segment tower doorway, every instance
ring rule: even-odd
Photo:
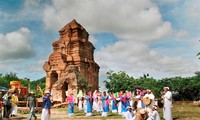
[[[50,78],[50,82],[51,80],[50,84],[50,88],[52,88],[52,86],[58,79],[58,75],[56,71],[52,71]]]
[[[63,103],[66,99],[67,98],[66,91],[68,92],[68,83],[66,82],[65,81],[62,87],[62,94],[63,98],[62,96],[63,100],[62,99]]]

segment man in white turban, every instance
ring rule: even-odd
[[[164,106],[164,116],[165,120],[172,120],[172,109],[171,111],[172,105],[172,94],[169,90],[169,87],[164,87],[163,89],[164,91],[163,92]]]

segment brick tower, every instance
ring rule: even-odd
[[[93,56],[95,48],[92,43],[88,41],[89,34],[88,33],[80,24],[75,21],[77,20],[72,20],[71,22],[66,25],[59,31],[60,35],[60,39],[52,43],[53,49],[53,53],[49,56],[49,60],[45,62],[44,66],[43,67],[46,73],[46,89],[52,90],[51,91],[53,95],[53,100],[63,102],[65,99],[65,92],[68,91],[68,92],[76,94],[78,88],[78,84],[77,82],[78,78],[76,72],[80,72],[92,87],[92,91],[97,90],[98,88],[99,65],[94,61],[94,56]]]

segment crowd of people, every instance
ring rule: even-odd
[[[112,92],[107,93],[107,92],[94,91],[92,94],[92,92],[88,92],[86,96],[77,97],[72,93],[69,94],[66,99],[66,103],[68,104],[68,116],[70,117],[74,115],[74,110],[75,104],[77,104],[80,111],[84,111],[87,117],[88,116],[92,116],[92,113],[95,111],[100,113],[102,117],[107,117],[110,110],[113,113],[117,113],[119,114],[127,120],[160,120],[160,116],[157,110],[158,106],[158,102],[155,99],[155,97],[152,91],[148,89],[146,90],[136,89],[136,96],[134,93],[127,91],[122,91],[114,93]],[[2,107],[4,108],[3,113],[3,117],[10,118],[8,117],[16,116],[17,114],[17,109],[18,99],[16,91],[12,93],[8,91],[2,98],[2,94],[0,94],[0,112],[2,112]],[[172,105],[172,94],[169,90],[169,87],[165,87],[163,88],[162,97],[164,102],[163,113],[163,118],[166,120],[172,120],[172,115],[171,111]],[[43,106],[41,120],[50,120],[51,110],[51,108],[50,91],[45,91],[45,94],[43,96]],[[35,120],[38,118],[35,114],[35,110],[38,106],[36,96],[35,98],[34,93],[31,92],[28,98],[27,99],[27,105],[30,109],[29,120],[30,120],[34,117]],[[2,116],[0,116],[0,120],[2,119]]]
[[[0,94],[0,120],[3,120],[3,118],[8,118],[17,116],[17,112],[18,106],[17,108],[18,102],[18,96],[16,91],[7,91],[7,92],[4,96],[1,91]],[[41,120],[50,120],[50,114],[51,106],[50,93],[49,91],[45,91],[45,94],[43,96],[43,104]],[[30,120],[34,117],[35,120],[37,119],[37,117],[35,113],[35,110],[37,110],[38,104],[37,99],[32,91],[31,93],[30,91],[28,98],[27,97],[27,102],[26,106],[29,107],[30,110],[29,119]],[[3,110],[3,114],[2,112]]]
[[[67,98],[66,101],[68,105],[68,116],[73,116],[74,114],[74,103],[78,102],[77,103],[79,110],[85,112],[86,116],[92,116],[92,112],[95,111],[101,113],[102,117],[107,117],[109,111],[112,111],[113,113],[117,113],[121,115],[127,120],[160,120],[160,116],[157,110],[158,106],[158,102],[155,99],[155,97],[152,91],[148,89],[144,90],[136,89],[136,95],[134,95],[134,93],[126,91],[121,91],[116,93],[110,92],[108,94],[105,92],[94,91],[94,93],[90,92],[88,92],[86,96],[78,98],[78,101],[75,100],[75,96],[72,92]],[[171,110],[172,104],[172,95],[168,87],[164,87],[163,90],[162,95],[164,102],[164,109],[163,107],[164,116],[163,116],[165,120],[172,120]]]
[[[12,92],[8,91],[5,95],[2,96],[2,92],[0,92],[0,120],[2,119],[2,117],[8,118],[14,116],[18,115],[17,114],[17,109],[18,99],[17,92]],[[3,116],[2,113],[2,108],[4,108],[3,112]]]

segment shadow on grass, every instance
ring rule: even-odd
[[[23,119],[24,120],[28,118],[26,117],[20,117],[12,118],[12,117],[7,120],[22,120]]]

